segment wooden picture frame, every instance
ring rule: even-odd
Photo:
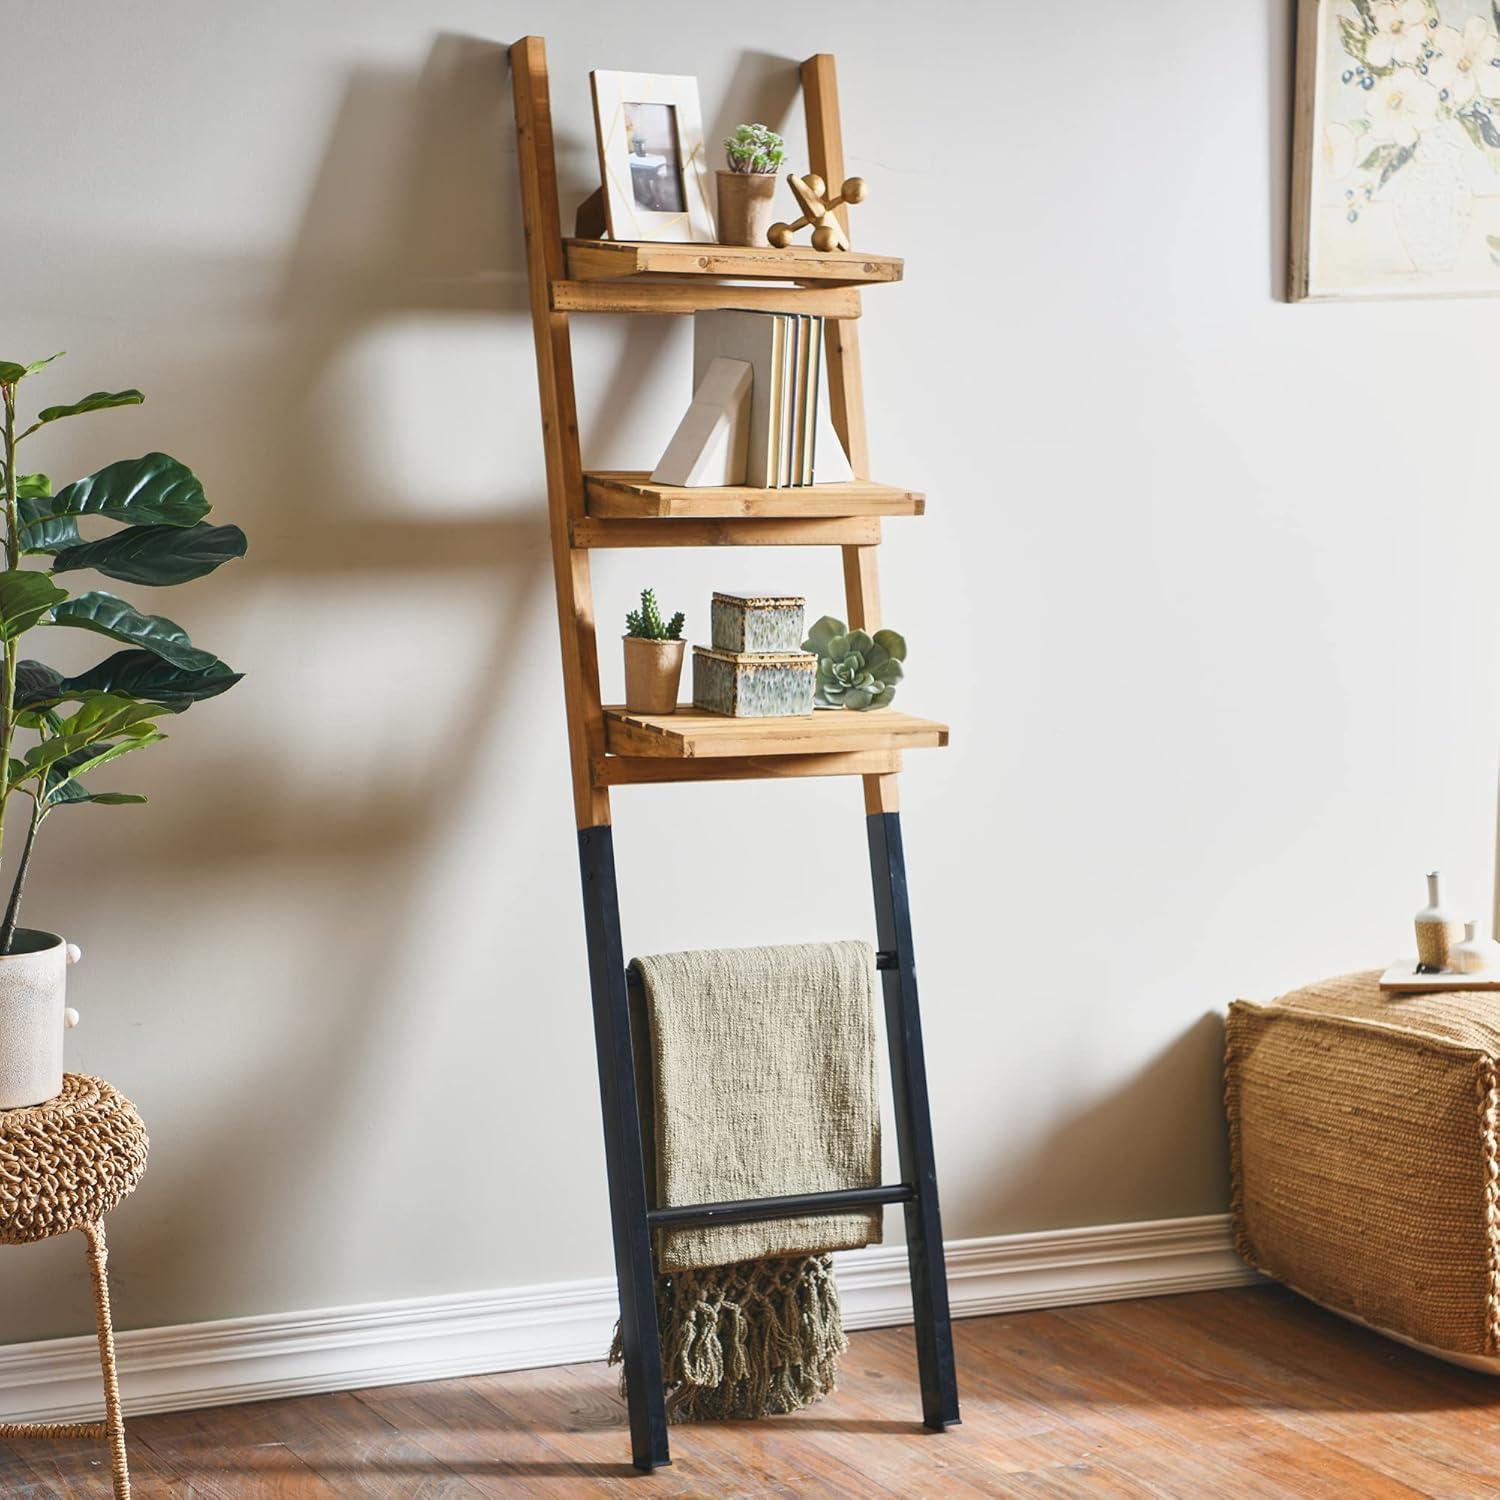
[[[590,73],[606,222],[612,240],[716,243],[716,227],[710,199],[702,117],[695,77],[595,70]]]
[[[1298,0],[1288,295],[1290,301],[1500,295],[1500,13],[1485,0]]]

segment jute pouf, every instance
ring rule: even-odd
[[[148,1140],[142,1121],[130,1101],[102,1080],[69,1073],[60,1096],[41,1105],[0,1111],[0,1243],[26,1244],[76,1229],[84,1233],[89,1249],[106,1413],[104,1423],[0,1423],[0,1439],[96,1437],[110,1442],[115,1497],[127,1500],[130,1494],[123,1421],[117,1380],[106,1268],[107,1249],[102,1219],[136,1186],[146,1167]]]
[[[1332,1309],[1435,1354],[1478,1368],[1500,1371],[1500,1015],[1500,994],[1458,992],[1424,995],[1384,995],[1374,971],[1332,979],[1288,994],[1269,1006],[1236,1001],[1227,1022],[1226,1087],[1233,1179],[1231,1211],[1239,1252],[1249,1264]]]

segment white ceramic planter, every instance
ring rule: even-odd
[[[66,969],[81,956],[79,949],[55,934],[29,929],[17,929],[10,954],[0,958],[0,1110],[39,1104],[56,1097],[63,1088],[64,1032],[77,1024],[77,1012],[65,1007]]]

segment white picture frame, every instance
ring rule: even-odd
[[[1289,296],[1292,301],[1500,295],[1500,11],[1487,0],[1299,0],[1294,120]]]
[[[686,76],[596,70],[590,73],[606,222],[612,240],[715,243],[716,227],[709,192],[709,180],[697,79]]]

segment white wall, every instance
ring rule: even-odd
[[[953,1237],[1216,1211],[1225,1201],[1216,1019],[1224,1004],[1397,953],[1430,863],[1473,910],[1488,903],[1497,732],[1492,302],[1290,308],[1278,301],[1285,197],[1289,0],[1247,5],[908,5],[602,6],[377,0],[129,7],[83,0],[6,17],[4,357],[73,352],[36,390],[48,400],[139,383],[149,405],[57,427],[43,442],[58,477],[159,446],[186,459],[252,540],[251,559],[155,604],[248,674],[243,686],[170,726],[174,742],[121,767],[111,784],[152,793],[150,809],[81,809],[51,823],[27,914],[84,944],[73,1065],[112,1077],[139,1102],[154,1136],[151,1173],[110,1227],[122,1327],[600,1275],[609,1254],[504,44],[530,28],[548,32],[567,216],[596,179],[586,73],[596,66],[697,73],[714,138],[742,119],[787,120],[802,159],[793,64],[818,49],[838,52],[850,164],[872,183],[858,241],[908,257],[908,283],[866,295],[867,380],[876,471],[930,492],[929,517],[887,526],[886,611],[913,646],[904,706],[952,719],[953,749],[910,756],[903,796],[947,1226]],[[815,783],[624,790],[615,800],[628,950],[870,933],[858,787]],[[576,323],[586,461],[649,467],[685,398],[687,331],[672,320]],[[606,554],[596,567],[600,616],[612,628],[641,584],[653,581],[702,639],[709,590],[761,579],[838,607],[835,555]],[[86,1330],[81,1245],[5,1252],[0,1340]]]

